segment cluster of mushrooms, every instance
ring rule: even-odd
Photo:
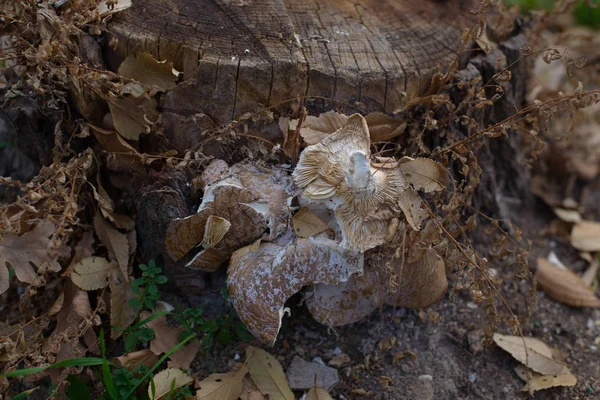
[[[333,327],[357,322],[384,304],[418,308],[427,307],[442,297],[447,287],[445,262],[446,243],[424,206],[418,191],[426,193],[446,188],[450,182],[449,174],[440,164],[425,158],[375,158],[371,156],[371,142],[367,123],[361,115],[353,114],[342,127],[319,142],[304,149],[291,177],[285,167],[262,167],[248,161],[229,166],[222,160],[214,160],[202,174],[204,197],[197,213],[186,218],[173,220],[169,226],[166,238],[167,249],[174,260],[184,260],[186,267],[213,272],[229,259],[228,286],[234,308],[250,332],[266,344],[273,345],[280,329],[287,299],[305,287],[305,303],[313,317],[321,323]],[[304,226],[322,226],[322,229],[308,229],[309,236],[294,227],[296,221]]]

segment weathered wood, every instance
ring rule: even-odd
[[[177,70],[183,71],[185,82],[163,97],[160,104],[164,110],[186,115],[203,112],[221,124],[244,113],[300,96],[321,96],[360,106],[363,110],[392,112],[410,98],[425,91],[433,74],[448,67],[459,49],[463,29],[473,23],[469,12],[475,5],[474,1],[454,0],[443,1],[425,0],[417,2],[405,0],[253,0],[134,0],[132,8],[116,15],[108,30],[119,39],[119,47],[109,55],[109,63],[114,70],[127,55],[146,50],[158,59],[172,61]],[[330,106],[323,101],[322,108]]]

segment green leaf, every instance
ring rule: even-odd
[[[142,264],[140,264],[139,267],[140,270],[145,271],[148,269],[148,265]]]
[[[78,376],[74,375],[69,375],[67,379],[69,385],[67,389],[67,393],[69,397],[75,400],[90,400],[92,399],[90,391],[88,387]]]
[[[106,348],[104,338],[104,329],[100,329],[99,342],[102,358],[102,373],[103,383],[106,390],[110,397],[114,400],[119,400],[118,394],[115,386],[113,382],[112,376],[106,356]]]
[[[0,377],[12,377],[25,376],[38,373],[50,368],[70,367],[93,366],[101,365],[105,361],[101,358],[88,357],[84,358],[80,358],[64,360],[60,362],[46,366],[33,368],[23,369],[16,370],[7,372],[0,374]]]
[[[242,341],[246,342],[250,341],[253,337],[242,323],[238,321],[234,325],[234,330],[237,337]]]
[[[166,276],[160,275],[158,276],[156,276],[155,281],[157,284],[163,284],[167,282],[168,282],[168,278]]]
[[[217,342],[223,347],[229,344],[231,340],[231,334],[229,330],[227,329],[220,329],[218,334],[217,337]]]
[[[35,388],[30,389],[20,393],[16,395],[11,397],[12,400],[20,400],[27,399],[32,393],[38,389],[39,389],[39,387],[35,387]]]

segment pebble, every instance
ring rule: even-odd
[[[433,379],[434,378],[430,375],[421,375],[417,378],[419,381],[426,382],[431,382]]]
[[[475,382],[477,379],[477,374],[474,372],[468,374],[468,381],[471,383],[475,383]]]
[[[307,390],[315,386],[322,387],[329,391],[339,382],[339,377],[337,371],[333,368],[314,362],[308,362],[298,356],[295,356],[286,373],[287,379],[292,390]]]
[[[338,354],[334,357],[328,362],[328,365],[332,367],[341,367],[350,363],[351,359],[349,355],[345,353],[341,353],[339,354]]]
[[[240,360],[241,357],[240,354],[236,353],[234,356],[234,360],[236,361]]]

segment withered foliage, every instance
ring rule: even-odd
[[[106,46],[117,46],[104,32],[115,6],[113,1],[75,0],[66,2],[42,1],[4,1],[1,21],[5,34],[0,49],[4,63],[2,107],[23,113],[23,102],[52,125],[51,150],[45,165],[29,183],[0,177],[3,203],[0,207],[0,260],[8,262],[16,277],[12,277],[0,264],[0,284],[4,301],[20,302],[20,310],[52,304],[50,309],[11,313],[0,324],[0,362],[3,370],[41,366],[68,358],[98,353],[97,331],[112,324],[123,329],[134,320],[126,304],[131,295],[132,266],[137,247],[135,221],[126,216],[133,210],[133,192],[125,190],[133,181],[141,183],[157,175],[179,171],[198,177],[214,157],[231,164],[249,159],[263,167],[297,160],[309,139],[323,134],[322,126],[299,107],[308,99],[289,99],[296,115],[280,115],[284,103],[241,116],[225,126],[217,127],[200,114],[190,118],[192,125],[202,126],[193,144],[165,136],[164,128],[172,117],[157,110],[156,95],[176,85],[178,77],[165,65],[141,53],[126,63],[151,69],[151,81],[134,76],[129,66],[119,74],[107,70],[102,59],[100,41],[107,40]],[[486,14],[492,3],[486,0],[475,13],[478,22],[464,34],[461,51],[446,73],[434,75],[430,89],[423,97],[411,99],[391,117],[377,114],[366,117],[370,128],[379,135],[370,148],[374,158],[424,157],[436,160],[453,175],[453,184],[438,192],[419,192],[436,238],[434,252],[442,254],[453,290],[468,290],[474,302],[482,306],[490,317],[487,329],[491,334],[502,321],[519,333],[522,317],[513,312],[499,289],[500,278],[487,265],[511,265],[513,281],[532,280],[526,257],[531,245],[516,226],[494,210],[480,210],[478,199],[487,197],[480,183],[491,166],[480,161],[490,155],[489,143],[519,138],[532,162],[543,152],[548,139],[542,134],[554,117],[570,116],[569,121],[576,121],[578,110],[599,102],[599,91],[584,91],[581,86],[545,97],[532,98],[529,105],[519,110],[504,106],[503,100],[515,94],[515,74],[540,55],[543,63],[565,65],[574,74],[585,64],[565,51],[549,48],[532,49],[523,45],[511,59],[498,52],[494,34],[487,35]],[[411,251],[417,251],[423,234],[398,228],[390,233],[388,249],[398,262],[382,266],[391,288],[402,286],[402,267],[410,263]],[[1,246],[34,236],[43,227],[45,237],[36,236],[45,247],[46,259],[23,252],[29,266],[24,276],[4,253]],[[105,257],[101,264],[112,268],[101,275],[103,288],[85,291],[80,287],[96,288],[99,283],[75,285],[70,277],[78,263],[92,256]],[[476,250],[472,241],[476,234],[489,238],[488,255]],[[286,117],[283,139],[270,136],[269,129],[281,122]],[[62,388],[70,369],[51,375]],[[342,114],[350,114],[345,104],[335,105]],[[464,62],[463,55],[473,53],[475,62]],[[573,123],[562,132],[567,137],[577,124]],[[534,300],[530,290],[525,303],[531,307]],[[0,381],[0,392],[8,388],[7,380]],[[100,245],[93,246],[94,231]],[[53,265],[63,266],[61,275]],[[360,111],[361,103],[351,107]]]

